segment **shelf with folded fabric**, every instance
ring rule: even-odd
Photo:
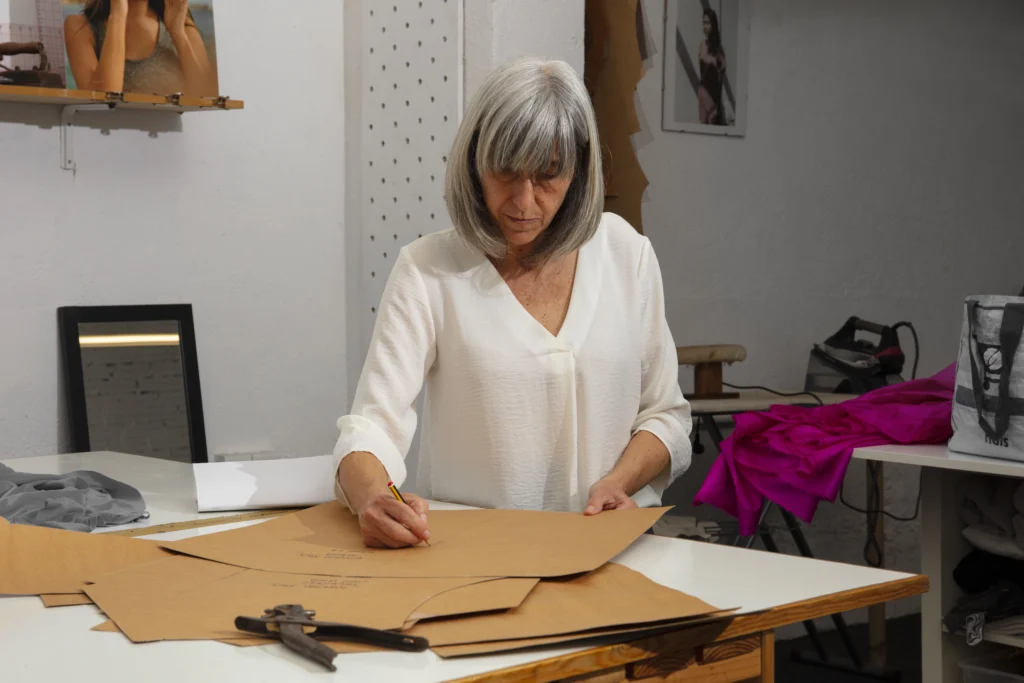
[[[1009,619],[988,624],[983,629],[983,634],[982,639],[986,642],[1007,646],[1019,649],[1024,649],[1024,627],[1020,628],[1009,629],[1005,626],[999,626],[1005,622],[1015,621],[1018,625],[1022,622],[1020,617],[1014,617]],[[965,638],[963,631],[957,631],[955,636],[959,638]],[[949,630],[943,625],[943,633],[950,634]]]
[[[135,93],[114,93],[85,90],[64,90],[52,88],[6,85],[0,84],[0,102],[66,106],[73,105],[105,104],[120,108],[182,112],[191,111],[212,111],[239,110],[244,108],[244,101],[221,97],[193,97],[181,95],[154,95]]]

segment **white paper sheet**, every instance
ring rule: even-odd
[[[310,506],[334,500],[334,479],[337,465],[332,454],[302,458],[193,464],[199,512],[248,510],[285,507]]]

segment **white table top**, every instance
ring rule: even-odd
[[[213,642],[164,642],[136,646],[120,635],[88,630],[105,619],[93,605],[45,609],[36,597],[0,597],[0,656],[4,669],[4,680],[63,681],[72,679],[84,683],[109,683],[144,680],[153,682],[205,680],[258,682],[305,679],[325,680],[333,676],[278,645],[255,648],[240,648]],[[704,543],[644,535],[615,560],[664,585],[681,590],[722,608],[740,607],[742,612],[753,612],[836,593],[907,578],[908,574]],[[431,653],[374,653],[341,655],[332,681],[402,681],[408,683],[444,681],[540,660],[581,649],[577,647],[490,656],[444,660]],[[145,459],[126,464],[122,456],[101,453],[94,456],[53,456],[50,468],[86,466],[155,494],[146,498],[155,520],[167,521],[175,515],[197,518],[194,506],[194,491],[190,488],[174,490],[173,481],[183,482],[182,463]],[[46,471],[43,458],[5,462],[21,471]],[[168,540],[217,531],[226,527],[209,527],[158,535]],[[230,526],[259,522],[239,522]]]
[[[969,455],[951,451],[944,445],[890,445],[874,447],[858,448],[853,451],[854,458],[968,472],[1024,478],[1024,462]]]
[[[816,405],[816,401],[810,395],[804,394],[793,396],[780,396],[766,391],[742,391],[737,398],[709,399],[690,399],[691,411],[693,415],[724,415],[755,411],[764,411],[775,405]],[[856,395],[814,392],[826,406],[855,398]],[[794,393],[789,391],[782,393]]]

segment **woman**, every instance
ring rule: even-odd
[[[65,40],[69,63],[78,88],[89,90],[162,94],[182,93],[191,96],[216,96],[218,89],[216,75],[200,33],[188,9],[188,0],[88,0],[82,13],[69,16],[65,22]]]
[[[425,500],[409,494],[403,506],[387,490],[390,479],[400,485],[406,476],[404,460],[417,423],[416,398],[426,388],[417,488],[424,497],[484,507],[577,511],[594,514],[607,510],[659,504],[662,491],[690,465],[690,411],[678,385],[676,349],[666,322],[660,269],[649,242],[617,215],[601,213],[604,199],[600,148],[593,109],[582,81],[565,62],[524,59],[500,68],[480,87],[453,142],[446,178],[446,201],[455,228],[421,238],[401,250],[384,291],[370,347],[351,413],[339,419],[337,494],[359,518],[365,544],[375,547],[404,547],[430,539]]]
[[[726,121],[722,98],[722,93],[726,70],[726,59],[722,45],[717,14],[714,10],[708,8],[703,10],[703,31],[705,38],[701,43],[699,50],[700,82],[698,90],[698,112],[700,124],[726,125]]]

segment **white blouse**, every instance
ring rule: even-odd
[[[379,459],[396,485],[402,486],[407,474],[404,461],[417,424],[416,399],[425,386],[424,415],[416,492],[426,498],[490,508],[583,511],[591,485],[612,470],[635,432],[646,429],[666,444],[672,465],[633,498],[641,506],[658,505],[664,489],[690,465],[690,408],[679,387],[676,348],[665,318],[661,273],[650,242],[616,214],[605,213],[594,237],[580,250],[568,311],[558,335],[553,335],[524,309],[490,261],[463,241],[453,229],[423,237],[401,250],[383,293],[370,346],[350,414],[338,419],[340,434],[334,453],[339,462],[351,452],[368,451]]]

